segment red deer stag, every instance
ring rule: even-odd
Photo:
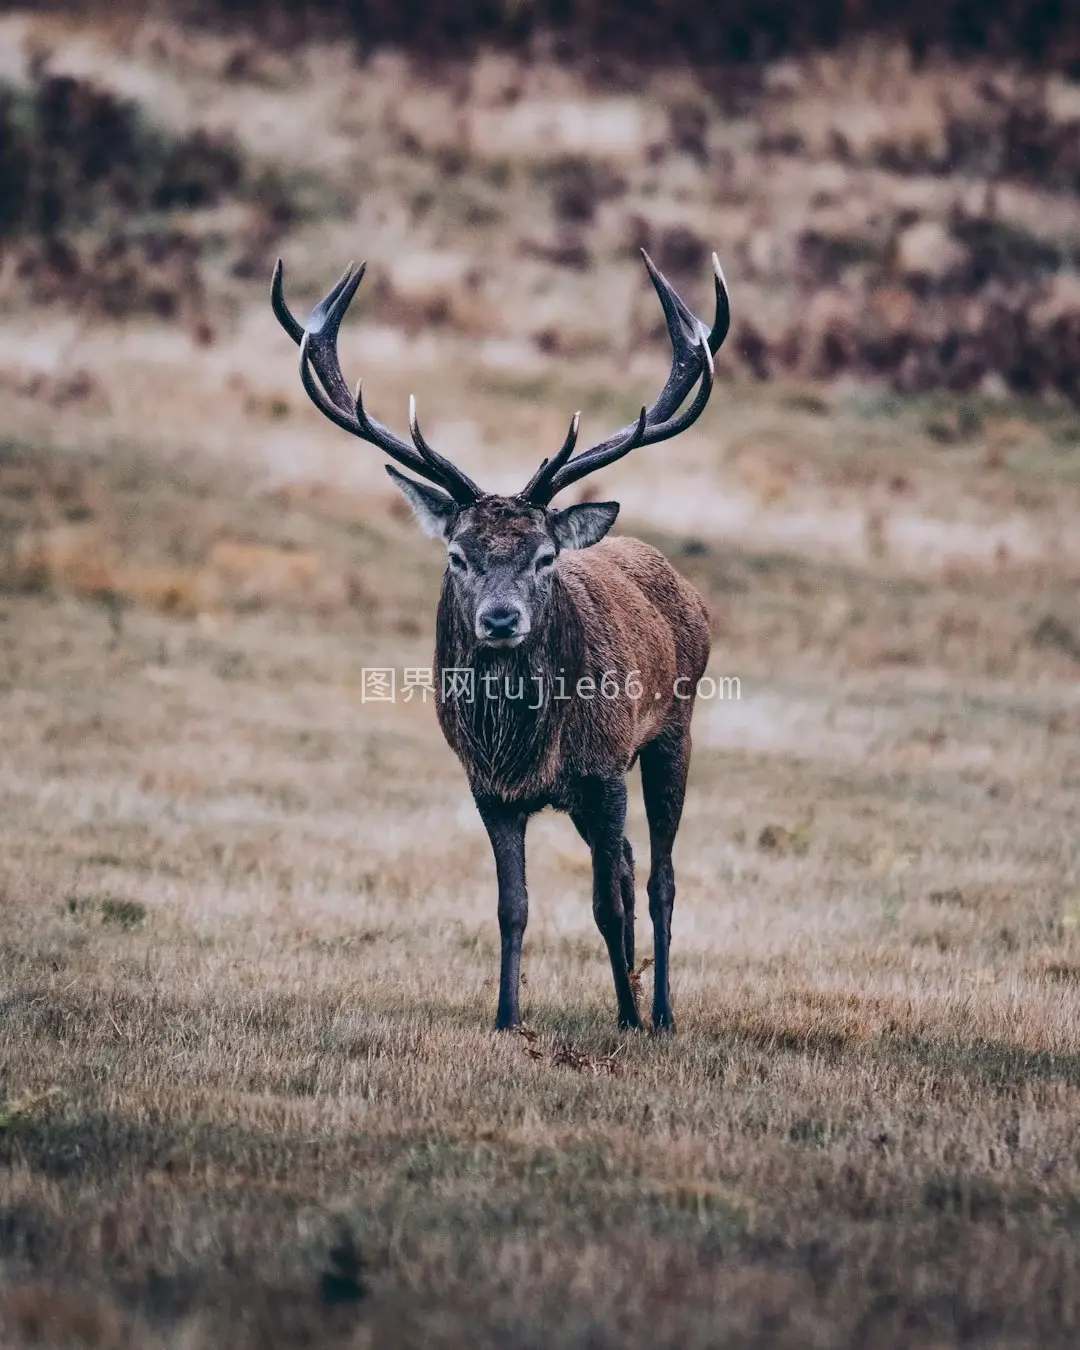
[[[654,937],[654,1029],[674,1028],[669,992],[669,942],[675,887],[671,853],[683,807],[691,745],[690,725],[695,693],[710,651],[705,604],[656,549],[632,537],[604,539],[619,513],[616,502],[586,502],[554,510],[552,498],[575,482],[643,446],[669,439],[689,427],[704,410],[713,386],[713,357],[731,326],[725,279],[714,254],[715,317],[711,333],[644,254],[666,320],[674,358],[661,394],[633,423],[577,456],[578,414],[559,452],[542,462],[526,486],[512,497],[487,493],[426,442],[410,400],[411,446],[373,418],[342,377],[336,346],[339,326],[365,272],[352,266],[301,326],[284,303],[280,259],[273,277],[272,302],[277,319],[300,349],[300,378],[313,403],[336,425],[373,445],[417,477],[386,467],[427,534],[445,540],[448,556],[436,617],[436,706],[443,734],[462,764],[492,847],[497,871],[501,958],[497,1028],[519,1026],[520,955],[528,914],[524,838],[529,817],[547,806],[567,812],[592,852],[594,917],[608,949],[622,1027],[641,1026],[634,985],[634,860],[625,832],[626,773],[639,758],[651,847],[648,894]]]

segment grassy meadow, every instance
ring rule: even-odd
[[[162,25],[127,36],[54,18],[0,20],[1,74],[14,79],[27,50],[136,99],[176,134],[228,132],[242,156],[236,191],[168,209],[184,263],[173,295],[118,314],[102,276],[142,297],[148,243],[100,255],[108,221],[79,222],[70,248],[92,270],[79,306],[48,292],[52,254],[0,265],[0,1334],[4,1346],[158,1350],[374,1347],[924,1348],[1074,1346],[1080,1328],[1080,412],[1060,392],[909,390],[728,360],[708,414],[684,439],[633,455],[605,474],[602,492],[624,502],[618,528],[651,539],[704,593],[713,619],[712,676],[738,676],[741,697],[698,704],[690,793],[675,855],[674,1037],[618,1033],[606,953],[591,916],[588,854],[567,820],[547,814],[530,825],[523,1035],[493,1034],[499,937],[489,845],[428,702],[365,699],[364,669],[429,667],[441,558],[396,502],[374,449],[350,441],[311,410],[268,304],[269,265],[280,250],[297,312],[365,250],[374,261],[340,345],[374,412],[400,429],[414,388],[429,437],[487,486],[509,490],[558,444],[574,408],[597,440],[658,389],[666,370],[644,274],[626,244],[635,211],[661,239],[677,215],[712,231],[739,307],[783,327],[786,281],[753,248],[782,250],[788,206],[825,212],[823,163],[794,152],[787,177],[753,176],[750,113],[717,120],[707,163],[736,169],[731,197],[692,147],[649,158],[650,128],[682,103],[660,77],[641,94],[597,92],[560,68],[480,62],[470,84],[421,78],[390,56],[360,72],[333,47],[283,54]],[[844,161],[857,191],[939,207],[951,179]],[[1003,207],[1068,246],[1070,194],[1012,184]],[[638,946],[647,955],[646,830],[634,771],[630,831],[639,859]],[[541,127],[562,129],[562,159],[538,166]],[[678,277],[687,300],[705,305],[708,270]],[[492,114],[510,80],[524,82],[513,116]]]

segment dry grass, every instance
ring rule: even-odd
[[[676,854],[675,1038],[619,1035],[582,844],[561,817],[533,822],[522,1036],[493,1036],[498,930],[489,847],[428,705],[363,701],[363,668],[427,666],[440,560],[388,493],[378,458],[321,425],[298,391],[294,357],[258,290],[239,281],[215,346],[149,323],[108,326],[15,310],[0,335],[0,1009],[0,1343],[10,1346],[207,1350],[218,1347],[814,1347],[1073,1346],[1080,1326],[1080,796],[1078,417],[1068,407],[993,396],[906,400],[852,388],[729,380],[694,434],[613,468],[604,489],[708,596],[714,629],[713,676],[738,675],[743,697],[698,706],[691,791]],[[641,211],[698,218],[734,249],[755,239],[744,122],[718,122],[713,155],[735,155],[722,202],[687,152],[652,168],[638,133],[674,95],[592,101],[573,76],[538,64],[520,101],[565,137],[609,137],[592,168],[449,159],[492,129],[481,115],[519,68],[485,58],[457,121],[452,91],[387,57],[364,74],[319,48],[221,80],[221,40],[134,36],[120,58],[97,36],[57,24],[51,36],[70,66],[159,94],[162,115],[188,127],[198,106],[243,143],[293,166],[307,146],[327,182],[364,182],[363,200],[289,240],[290,284],[309,297],[361,242],[373,246],[372,290],[341,348],[388,421],[417,386],[434,440],[494,487],[520,483],[578,405],[598,433],[628,416],[664,371],[635,307],[642,278],[618,246],[620,214],[598,202],[590,273],[537,256],[566,240],[539,234],[523,259],[502,219],[535,222],[537,193],[574,215],[574,192],[624,176]],[[753,186],[773,221],[802,221],[827,177],[812,166]],[[648,920],[641,886],[637,984],[649,999]],[[635,799],[629,827],[645,874],[645,822]],[[750,280],[739,305],[781,294]]]
[[[118,634],[92,599],[61,579],[0,596],[3,1020],[0,1084],[0,1260],[4,1343],[14,1346],[595,1345],[893,1346],[1072,1344],[1076,1333],[1080,1183],[1073,1133],[1080,1092],[1077,1044],[1080,720],[1070,657],[1031,642],[1017,659],[1007,640],[1019,613],[1047,602],[1043,582],[1006,571],[970,578],[968,592],[724,549],[668,536],[661,541],[729,615],[715,670],[743,675],[743,702],[701,705],[691,796],[680,844],[675,938],[678,1035],[669,1042],[615,1033],[602,943],[592,927],[583,852],[564,820],[534,823],[523,1037],[490,1033],[497,961],[494,891],[486,843],[428,706],[361,702],[361,667],[428,662],[426,620],[438,566],[428,547],[379,504],[261,491],[235,478],[160,475],[152,458],[36,455],[37,482],[74,513],[129,522],[121,549],[155,566],[182,523],[188,566],[264,567],[290,539],[378,590],[377,606],[231,603],[198,620],[133,603]],[[979,638],[944,648],[924,636],[961,603],[979,617]],[[863,614],[862,647],[813,619],[839,597]],[[26,463],[12,452],[0,494],[10,519],[28,507]],[[896,640],[910,645],[912,666],[859,657]]]

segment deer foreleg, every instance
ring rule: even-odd
[[[519,1000],[521,948],[528,917],[528,904],[525,867],[525,837],[527,816],[497,801],[478,799],[477,804],[491,843],[495,860],[498,884],[498,915],[501,938],[501,965],[496,1030],[511,1029],[521,1024]]]

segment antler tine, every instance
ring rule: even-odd
[[[680,404],[701,373],[699,349],[701,323],[689,309],[643,249],[642,256],[664,313],[672,349],[672,367],[663,389],[650,410],[650,421],[665,420]]]
[[[724,273],[715,251],[711,256],[714,278],[715,305],[713,326],[708,339],[708,344],[711,354],[715,355],[726,338],[731,326],[731,316],[730,298]]]
[[[355,397],[351,394],[342,374],[336,345],[340,325],[363,278],[367,264],[350,265],[331,291],[314,307],[305,327],[300,325],[287,306],[283,293],[283,266],[279,258],[274,270],[271,289],[272,309],[284,329],[300,347],[300,372],[303,386],[316,407],[337,426],[380,449],[398,463],[447,491],[460,505],[469,504],[482,495],[477,485],[445,458],[437,454],[425,443],[414,448],[364,411],[359,383]]]
[[[271,290],[271,302],[274,314],[293,342],[299,345],[303,339],[304,329],[291,313],[284,299],[283,292],[283,261],[278,257],[273,272]]]
[[[311,363],[323,386],[337,407],[345,411],[351,410],[352,397],[342,374],[337,349],[337,339],[342,320],[365,274],[367,263],[361,263],[358,268],[351,264],[334,288],[313,308],[306,325]]]
[[[652,430],[648,425],[649,409],[643,405],[637,422],[629,427],[622,439],[614,438],[603,444],[607,447],[603,465],[615,462],[642,445],[652,443],[653,439],[665,439],[681,430],[681,425],[663,436],[653,437]],[[588,451],[569,463],[557,476],[553,475],[545,485],[546,495],[542,504],[547,504],[558,492],[601,466],[589,459],[593,452]]]
[[[579,430],[581,416],[580,411],[573,414],[567,435],[562,446],[555,456],[550,459],[545,458],[519,495],[525,501],[532,501],[535,493],[540,492],[552,475],[568,461],[575,448]]]
[[[639,446],[655,444],[674,437],[691,425],[701,414],[708,402],[714,386],[715,368],[704,325],[699,324],[702,342],[706,355],[700,385],[693,401],[686,409],[661,423],[646,423],[647,410],[643,408],[637,425],[625,441],[607,450],[602,463],[606,465],[617,461]],[[602,466],[583,455],[569,465],[560,477],[554,491],[559,491]]]
[[[305,331],[316,329],[316,315],[324,322],[326,313],[335,303],[345,288],[353,278],[355,264],[350,264],[334,287],[315,308],[306,328],[297,321],[289,309],[283,294],[283,261],[279,258],[276,262],[272,278],[271,301],[274,312],[281,325],[298,346],[302,340]],[[366,261],[360,265],[345,308],[347,308],[366,270]],[[343,308],[338,318],[338,326],[344,313]]]
[[[572,459],[568,457],[556,466],[551,462],[541,466],[527,490],[529,501],[545,506],[559,491],[590,473],[625,456],[635,448],[669,439],[691,426],[705,408],[714,386],[713,356],[730,330],[731,314],[727,286],[718,259],[713,255],[715,315],[711,331],[689,309],[643,249],[642,255],[665,316],[672,349],[672,364],[666,383],[654,403],[643,411],[638,421]],[[677,411],[700,379],[700,386],[692,403],[681,413]]]
[[[417,417],[415,396],[410,394],[409,405],[409,416],[410,432],[415,446],[428,466],[443,478],[448,491],[461,504],[467,505],[476,500],[481,494],[480,490],[474,482],[448,460],[432,448],[423,436]]]

